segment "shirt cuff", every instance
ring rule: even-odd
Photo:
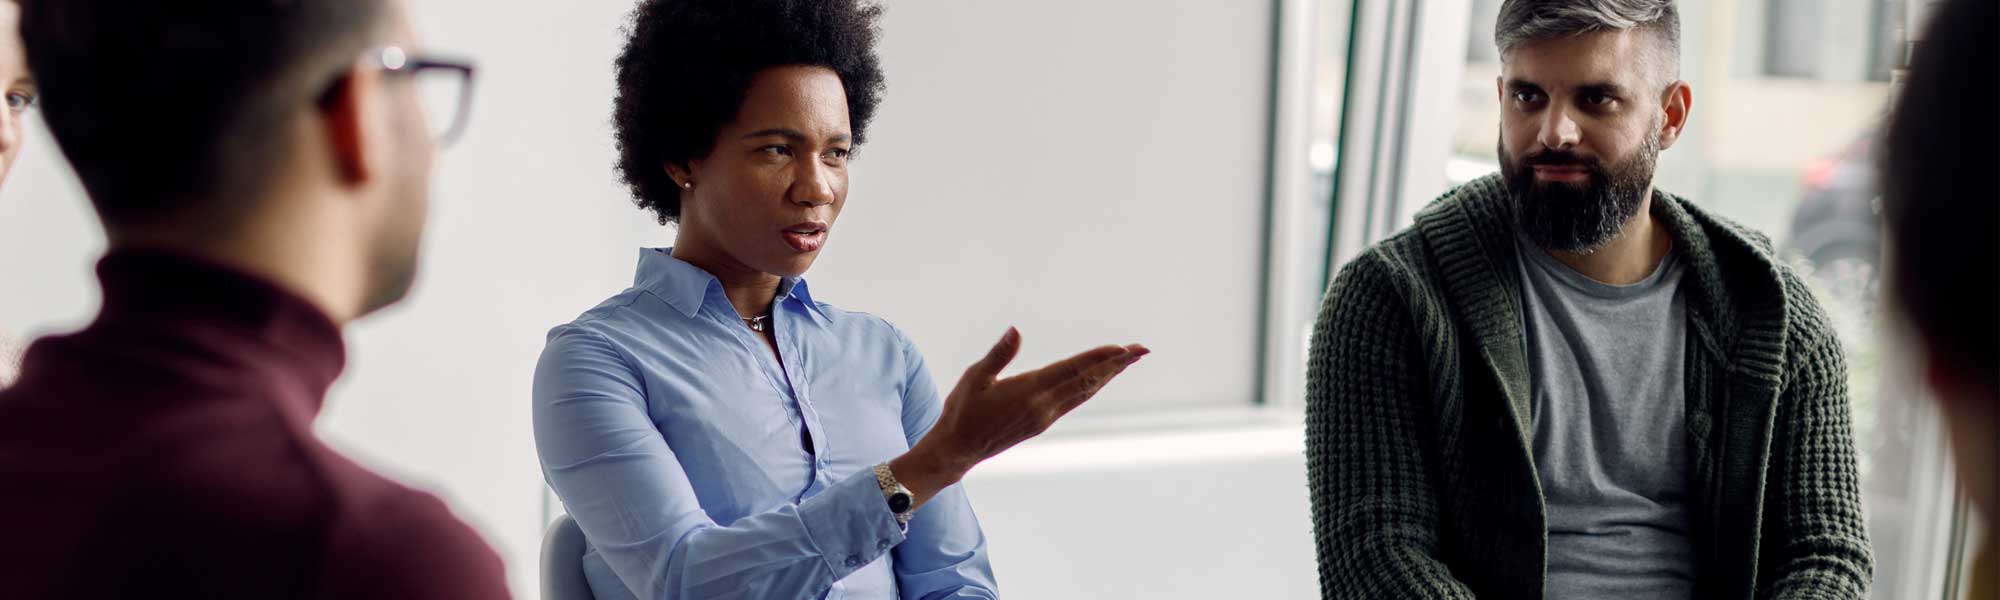
[[[896,521],[873,473],[865,470],[837,484],[825,492],[801,503],[799,513],[809,540],[820,554],[837,581],[878,559],[904,540],[906,534]]]

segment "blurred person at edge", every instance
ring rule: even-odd
[[[10,516],[0,544],[0,595],[22,598],[502,598],[508,595],[498,555],[438,499],[375,474],[326,446],[312,431],[326,392],[345,365],[342,326],[401,299],[413,281],[437,139],[428,127],[455,115],[424,115],[417,80],[442,76],[469,85],[471,66],[426,58],[398,0],[32,0],[21,4],[27,62],[39,76],[45,124],[80,178],[110,243],[96,270],[104,292],[100,313],[82,332],[39,339],[27,349],[19,381],[0,395],[0,513]]]
[[[613,116],[623,176],[638,202],[662,224],[677,223],[674,247],[640,249],[634,285],[551,332],[533,380],[532,420],[543,473],[588,540],[583,571],[597,598],[965,599],[998,597],[984,536],[960,481],[976,464],[1041,432],[1147,353],[1142,346],[1104,346],[1014,377],[997,377],[1023,343],[1012,329],[941,398],[920,353],[902,332],[882,318],[838,308],[817,298],[803,276],[830,243],[849,192],[850,161],[882,96],[884,76],[875,50],[880,7],[864,0],[643,0],[633,13],[628,42],[616,62],[618,92]]]
[[[1312,343],[1307,399],[1307,451],[1322,589],[1327,598],[1863,598],[1873,561],[1864,525],[1843,355],[1824,311],[1799,278],[1776,259],[1767,238],[1653,186],[1656,160],[1678,141],[1696,99],[1691,86],[1679,78],[1679,16],[1671,0],[1508,0],[1501,5],[1494,35],[1503,65],[1496,84],[1501,172],[1457,187],[1420,214],[1414,226],[1372,247],[1343,268],[1326,295]]]
[[[1890,117],[1881,165],[1882,199],[1890,244],[1887,250],[1890,304],[1912,325],[1921,341],[1925,377],[1944,415],[1960,481],[1987,524],[1982,547],[1976,551],[1968,599],[2000,600],[2000,456],[2000,340],[2000,195],[1996,195],[1996,168],[2000,168],[2000,118],[1996,118],[1995,99],[2000,97],[2000,5],[1991,0],[1949,0],[1931,17],[1913,52],[1911,68]]]
[[[20,6],[12,0],[0,1],[0,93],[4,93],[5,108],[0,111],[0,183],[3,183],[24,142],[24,115],[37,101],[36,85],[28,69],[18,33]],[[22,343],[0,322],[0,389],[9,385],[17,375]]]

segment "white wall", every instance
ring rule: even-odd
[[[1242,424],[1200,429],[1070,437],[1061,431],[983,464],[964,484],[987,533],[994,567],[1004,597],[1039,599],[1299,599],[1319,597],[1304,466],[1302,427],[1282,419],[1254,419]]]
[[[1024,364],[1040,364],[1097,343],[1142,341],[1158,351],[1080,415],[1111,425],[1157,408],[1248,405],[1254,385],[1271,23],[1268,4],[1201,1],[892,0],[884,26],[889,93],[855,169],[850,201],[831,246],[812,274],[818,298],[897,321],[919,343],[945,386],[1010,323],[1025,331]],[[320,420],[323,435],[374,468],[441,494],[502,552],[517,592],[532,597],[544,506],[526,410],[530,376],[545,331],[628,285],[638,246],[669,244],[672,233],[633,207],[614,177],[608,116],[625,2],[541,3],[415,0],[413,18],[431,46],[475,58],[480,68],[469,134],[440,158],[422,273],[412,299],[349,329],[350,365]],[[1287,446],[1150,460],[1144,436],[1099,449],[1089,469],[1064,468],[1060,455],[1107,434],[1078,434],[1016,450],[1039,459],[1001,464],[969,480],[1009,596],[1032,598],[1310,596],[1312,572],[1300,458]],[[0,195],[0,326],[33,335],[78,327],[95,311],[97,292],[90,268],[103,245],[79,188],[37,121],[24,158]],[[1297,439],[1295,429],[1261,439]]]
[[[1087,411],[1250,402],[1254,386],[1272,18],[1268,3],[1195,0],[1055,0],[967,1],[889,1],[882,49],[889,82],[887,101],[856,163],[849,202],[829,249],[811,274],[817,298],[883,315],[908,330],[940,377],[949,379],[978,356],[1012,323],[1024,332],[1023,364],[1043,364],[1093,344],[1144,341],[1158,353]]]

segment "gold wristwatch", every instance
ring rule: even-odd
[[[878,484],[884,494],[890,509],[899,525],[906,528],[913,515],[914,496],[907,487],[903,486],[895,477],[886,462],[875,466],[874,471]]]

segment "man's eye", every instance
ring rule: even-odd
[[[1604,94],[1589,94],[1583,97],[1587,103],[1594,105],[1603,105],[1608,104],[1614,100],[1611,96]]]
[[[1513,93],[1516,101],[1525,104],[1530,104],[1540,99],[1540,95],[1535,92],[1522,91]]]
[[[6,95],[6,102],[8,109],[18,113],[26,110],[35,104],[36,98],[34,95],[23,92],[8,92]]]
[[[775,156],[789,156],[791,152],[789,146],[779,145],[774,145],[761,148],[760,151],[768,155]]]

